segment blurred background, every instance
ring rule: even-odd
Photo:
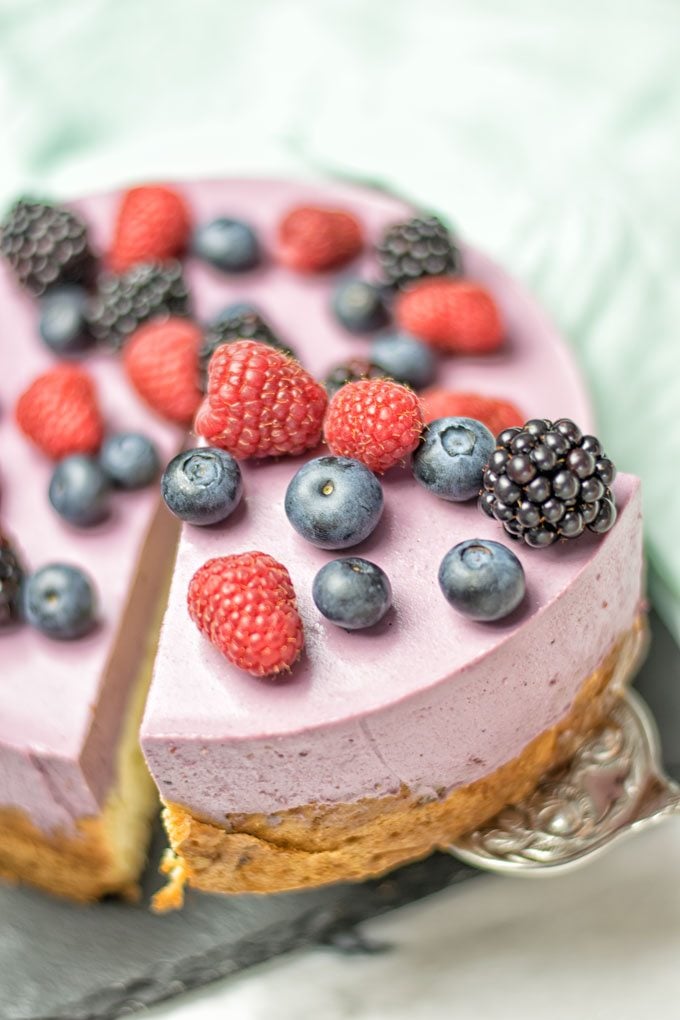
[[[656,607],[680,641],[680,201],[680,3],[673,0],[192,0],[0,0],[0,206],[22,192],[59,199],[139,181],[234,174],[314,176],[340,175],[394,189],[415,202],[444,214],[466,239],[487,250],[534,291],[574,348],[590,383],[606,448],[620,468],[643,476],[651,593]],[[552,1017],[677,1016],[680,912],[677,895],[677,825],[599,863],[545,891],[509,880],[500,896],[496,879],[458,892],[456,906],[444,895],[402,917],[374,923],[375,936],[399,943],[400,952],[371,962],[316,956],[273,965],[264,983],[245,978],[220,1002],[236,1016],[265,1018],[277,1001],[281,1017],[311,1015],[325,994],[323,1017],[443,1017],[449,1003],[458,1016],[517,1017],[550,1010]],[[215,1015],[212,993],[157,1015],[205,1019]],[[624,981],[609,1013],[602,981]],[[473,1006],[483,987],[487,1013]]]
[[[606,446],[620,467],[644,477],[653,594],[667,621],[680,638],[680,542],[670,540],[680,507],[673,466],[680,460],[680,286],[680,204],[676,199],[680,170],[680,5],[674,0],[511,0],[132,0],[0,0],[0,115],[3,128],[0,199],[4,204],[20,191],[65,197],[131,181],[228,173],[341,174],[383,184],[447,215],[460,232],[496,256],[535,291],[575,347],[590,381]]]

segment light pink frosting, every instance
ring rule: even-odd
[[[392,580],[395,607],[382,624],[370,631],[348,633],[323,621],[309,595],[315,572],[334,555],[306,544],[288,525],[283,509],[284,492],[300,460],[244,464],[246,502],[228,522],[210,529],[184,528],[142,735],[146,757],[163,796],[218,821],[230,812],[273,812],[311,802],[345,802],[396,791],[402,783],[426,797],[489,773],[567,712],[578,686],[632,621],[639,603],[641,559],[638,484],[628,477],[616,485],[623,512],[615,529],[602,541],[592,536],[548,552],[516,548],[527,572],[528,596],[521,610],[509,621],[491,626],[468,622],[451,609],[438,591],[437,570],[442,556],[455,542],[472,537],[503,539],[503,533],[473,506],[439,501],[415,484],[408,470],[393,470],[384,479],[386,513],[374,535],[352,551],[379,562]],[[305,628],[306,652],[287,682],[260,682],[230,665],[199,633],[187,615],[186,592],[191,575],[209,557],[258,548],[279,558],[291,572]],[[466,273],[492,288],[507,324],[508,342],[502,354],[442,361],[439,383],[514,399],[528,416],[572,416],[586,429],[593,428],[589,404],[572,360],[544,315],[517,284],[479,253],[465,249]],[[210,313],[231,300],[253,299],[313,372],[321,375],[338,362],[366,352],[366,342],[349,337],[329,314],[329,299],[336,276],[298,277],[270,262],[258,272],[232,281],[204,267],[191,267],[199,309]],[[321,201],[351,208],[360,216],[370,240],[407,210],[396,199],[350,187],[231,181],[186,189],[199,216],[234,215],[253,221],[271,252],[276,219],[293,203]],[[370,275],[376,268],[369,255],[360,268]]]
[[[55,514],[48,502],[48,487],[53,464],[20,433],[13,418],[16,399],[37,375],[57,363],[37,335],[38,305],[18,291],[3,265],[0,276],[0,526],[13,538],[28,569],[61,560],[83,567],[93,579],[100,604],[100,625],[90,636],[73,642],[55,642],[27,626],[0,632],[0,806],[18,806],[42,829],[69,828],[76,818],[97,813],[109,789],[113,772],[115,745],[128,694],[146,638],[149,620],[148,594],[158,586],[157,570],[164,560],[156,549],[156,564],[148,563],[137,580],[137,609],[117,647],[119,629],[140,562],[148,529],[160,505],[157,485],[140,492],[114,494],[112,519],[95,529],[72,529]],[[181,442],[178,430],[165,424],[143,408],[129,386],[118,358],[98,355],[82,362],[94,377],[106,423],[111,430],[139,430],[157,442],[162,458],[168,459]],[[110,230],[114,199],[107,196],[80,204],[98,244],[105,244]],[[162,551],[166,562],[171,550]]]

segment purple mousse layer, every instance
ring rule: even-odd
[[[409,470],[393,470],[384,479],[386,510],[376,533],[352,551],[380,563],[392,580],[395,606],[390,615],[372,631],[347,633],[325,622],[313,606],[310,592],[315,572],[334,555],[306,544],[287,523],[283,508],[284,492],[301,459],[244,464],[245,500],[232,519],[212,529],[184,528],[142,733],[144,752],[163,797],[218,822],[234,811],[267,813],[314,802],[345,802],[394,792],[403,784],[425,797],[481,777],[516,755],[531,739],[565,715],[579,686],[635,618],[640,598],[641,552],[638,482],[624,477],[615,485],[622,515],[614,530],[601,540],[593,536],[546,551],[517,548],[527,574],[528,596],[519,613],[499,625],[481,625],[464,620],[449,607],[437,589],[437,568],[444,553],[462,538],[503,538],[503,532],[473,506],[440,502],[415,484]],[[209,557],[258,548],[282,560],[292,575],[305,628],[307,650],[288,681],[260,682],[230,665],[199,633],[186,614],[186,590],[192,574]],[[511,398],[530,416],[573,416],[586,430],[593,427],[588,399],[570,356],[533,300],[498,267],[466,247],[466,274],[490,287],[502,309],[508,332],[507,348],[492,357],[442,360],[439,384]],[[314,374],[322,375],[337,362],[366,352],[366,343],[346,334],[329,313],[330,294],[339,275],[298,276],[269,261],[260,271],[232,281],[204,267],[191,267],[199,310],[213,311],[232,300],[253,299]],[[372,241],[386,224],[404,216],[406,207],[392,198],[349,187],[234,181],[187,188],[188,199],[203,216],[238,215],[253,222],[270,251],[277,219],[293,203],[319,201],[349,207],[360,216]],[[377,271],[369,254],[359,268],[369,276]]]
[[[100,625],[91,636],[72,642],[54,642],[26,625],[0,634],[0,807],[18,807],[42,830],[70,829],[75,819],[99,813],[113,778],[116,743],[130,690],[148,641],[152,603],[173,554],[172,534],[168,533],[169,514],[160,505],[157,485],[140,492],[113,495],[113,517],[99,528],[75,530],[62,521],[49,506],[47,492],[53,464],[20,433],[13,419],[16,399],[37,375],[57,363],[37,336],[38,305],[18,291],[3,265],[0,276],[0,522],[19,548],[26,569],[35,569],[48,562],[66,561],[84,568],[94,580],[101,608]],[[144,409],[128,385],[118,358],[98,355],[82,362],[94,377],[109,430],[139,430],[157,442],[162,457],[168,459],[181,443],[181,434]],[[113,198],[105,197],[79,203],[97,245],[106,245],[112,224]],[[154,520],[153,536],[147,543],[147,535]]]

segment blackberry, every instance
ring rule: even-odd
[[[536,548],[547,547],[558,539],[576,539],[587,529],[597,534],[604,534],[616,521],[616,505],[610,486],[616,475],[614,465],[604,454],[599,440],[592,436],[583,436],[577,425],[569,419],[550,420],[532,419],[521,428],[515,427],[501,432],[484,473],[483,488],[479,501],[480,508],[489,516],[499,521],[510,536]]]
[[[387,374],[382,368],[365,359],[356,358],[335,367],[328,373],[324,380],[324,385],[330,399],[347,383],[369,378],[384,378]]]
[[[34,296],[39,297],[50,287],[58,283],[74,283],[89,284],[93,282],[95,261],[89,246],[86,226],[79,216],[61,206],[21,199],[14,204],[0,227],[0,251],[11,267],[20,285]]]
[[[23,577],[23,570],[16,553],[7,538],[0,531],[0,628],[9,624],[15,620],[19,613],[20,595]]]
[[[378,261],[385,281],[392,287],[403,289],[411,283],[424,277],[460,274],[461,268],[461,257],[449,231],[437,216],[415,217],[410,220],[392,225],[385,232],[376,249]]]
[[[281,342],[260,314],[253,308],[245,306],[234,306],[232,313],[228,309],[207,327],[199,354],[200,385],[204,392],[207,387],[207,379],[208,365],[213,354],[220,346],[242,339],[253,340],[275,348],[290,356],[295,357],[294,351]]]
[[[183,277],[181,264],[175,260],[161,263],[154,262],[137,264],[121,275],[107,274],[100,278],[97,291],[88,308],[88,322],[91,333],[98,342],[115,350],[120,350],[128,338],[142,323],[157,316],[187,316],[189,312],[189,293]]]

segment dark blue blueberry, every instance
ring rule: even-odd
[[[356,545],[370,535],[377,525],[383,510],[383,494],[380,482],[366,466],[356,460],[328,455],[309,461],[298,470],[288,486],[285,498],[285,512],[291,524],[302,537],[320,548],[339,549]]]
[[[87,309],[89,297],[85,289],[75,285],[62,285],[49,290],[40,301],[39,333],[44,342],[52,351],[61,356],[81,353],[93,345],[94,339],[89,331],[87,323]]]
[[[28,578],[23,590],[23,609],[25,617],[30,624],[50,637],[67,640],[81,637],[94,627],[96,611],[96,601],[92,585],[86,574],[78,568],[64,564],[56,563],[41,568]]]
[[[464,417],[446,417],[432,422],[426,429],[419,445],[413,455],[413,473],[418,482],[439,497],[453,501],[464,501],[477,496],[482,488],[485,467],[493,453],[496,443],[490,431],[479,421]]]
[[[383,296],[380,287],[360,279],[349,279],[339,284],[332,298],[332,309],[340,323],[350,332],[358,334],[374,330],[386,325],[388,318]]]
[[[239,301],[226,306],[212,318],[210,325],[215,326],[238,317],[245,316],[259,316],[260,312],[257,306],[250,302],[244,301]]]
[[[436,358],[431,349],[421,342],[402,332],[378,337],[372,343],[369,354],[371,362],[383,370],[386,375],[401,383],[406,384],[418,390],[432,384],[436,374]]]
[[[163,499],[171,512],[183,521],[199,526],[215,524],[227,518],[237,506],[243,494],[242,473],[237,462],[229,453],[218,448],[206,447],[183,451],[170,462],[164,472],[161,481],[161,491]]]
[[[104,520],[109,515],[109,502],[110,480],[98,460],[84,454],[74,454],[63,459],[55,467],[49,487],[49,501],[58,514],[71,524],[82,527],[92,526]]]
[[[120,433],[111,436],[105,440],[100,452],[100,463],[107,475],[115,485],[125,489],[137,489],[149,485],[157,476],[160,466],[158,454],[155,445],[146,437],[138,433]]]
[[[441,589],[448,602],[463,615],[472,619],[485,622],[498,620],[510,614],[521,602],[525,594],[525,579],[522,565],[513,552],[501,543],[478,539],[471,539],[458,544],[447,553],[440,564],[438,578]]]
[[[378,623],[386,614],[392,603],[392,594],[389,579],[381,568],[368,560],[357,557],[348,557],[331,561],[321,568],[314,579],[312,593],[315,604],[320,613],[332,623],[347,630],[365,629]]]
[[[260,263],[260,248],[254,231],[249,225],[241,221],[225,217],[221,217],[198,226],[194,233],[192,241],[192,251],[194,255],[226,272],[242,272],[253,268]]]

